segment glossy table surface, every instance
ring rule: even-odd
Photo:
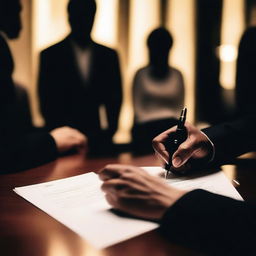
[[[5,175],[0,175],[0,255],[37,256],[80,256],[84,255],[129,256],[144,256],[191,255],[200,255],[182,246],[169,243],[156,231],[152,231],[103,250],[97,250],[76,234],[40,210],[17,195],[11,190],[15,187],[34,184],[77,175],[92,171],[97,171],[107,164],[112,163],[116,163],[131,164],[141,166],[156,166],[160,165],[159,160],[153,155],[138,157],[132,157],[129,153],[125,153],[116,158],[87,159],[82,151],[80,154],[62,157],[55,161],[46,165],[33,169],[18,173]],[[245,200],[256,200],[256,164],[252,158],[250,161],[242,161],[235,165],[225,165],[222,168],[226,175],[237,188]]]

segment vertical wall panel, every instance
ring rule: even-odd
[[[244,0],[224,0],[223,3],[223,10],[221,32],[221,42],[220,53],[219,51],[221,61],[220,76],[220,84],[226,89],[234,89],[235,84],[236,68],[236,61],[238,45],[245,26],[244,17]]]
[[[131,0],[130,34],[130,39],[129,41],[130,47],[129,70],[132,72],[145,65],[148,63],[148,54],[146,45],[146,41],[147,37],[151,31],[160,25],[160,19],[159,15],[160,11],[159,12],[160,5],[159,0],[141,0],[139,1],[135,0]]]
[[[222,4],[223,0],[196,0],[196,9],[197,13],[196,18],[196,114],[197,120],[210,123],[212,124],[217,123],[223,120],[225,112],[223,111],[223,107],[221,95],[221,90],[219,82],[220,66],[220,61],[216,53],[217,48],[220,44],[220,35],[222,12]]]
[[[117,132],[114,137],[114,141],[118,143],[124,143],[129,142],[130,138],[129,134],[129,130],[124,123],[125,117],[128,110],[128,116],[131,111],[127,105],[127,93],[129,92],[127,88],[129,87],[128,82],[128,77],[127,73],[129,56],[129,46],[130,16],[130,0],[119,0],[118,9],[117,39],[118,43],[117,48],[119,55],[120,62],[121,66],[122,78],[122,83],[124,95],[123,100],[119,121],[119,128]]]
[[[167,25],[168,21],[167,19],[168,15],[167,16],[168,9],[168,5],[169,1],[167,0],[160,0],[160,14],[161,26],[165,26],[164,27]]]
[[[66,8],[68,0],[60,0],[56,1],[48,0],[34,0],[33,17],[34,17],[33,22],[34,30],[33,32],[34,36],[33,40],[34,44],[34,50],[38,52],[52,44],[62,39],[69,31]]]
[[[118,12],[117,14],[118,6],[118,0],[96,0],[97,4],[97,11],[95,19],[94,27],[93,28],[92,35],[93,39],[107,46],[116,48],[117,44],[117,26]]]
[[[147,37],[152,30],[160,25],[160,4],[159,0],[130,0],[130,10],[129,39],[128,44],[129,42],[128,64],[124,80],[124,102],[120,119],[120,128],[122,132],[120,136],[117,137],[117,140],[124,142],[130,141],[129,131],[132,125],[133,121],[133,114],[131,94],[131,86],[134,74],[138,68],[147,65],[148,61],[148,55],[147,51],[146,42]]]
[[[31,52],[32,54],[31,47],[32,43],[31,32],[31,1],[23,0],[21,1],[23,8],[22,7],[21,17],[23,25],[23,26],[19,39],[11,40],[9,41],[9,45],[11,49],[14,59],[15,65],[14,76],[14,80],[20,84],[28,88],[30,87],[31,83]]]
[[[188,109],[188,121],[194,121],[195,97],[195,82],[195,40],[195,4],[194,0],[169,0],[168,9],[168,21],[167,26],[172,34],[174,38],[174,43],[172,51],[170,57],[170,64],[179,69],[182,73],[184,77],[185,87],[185,105]]]

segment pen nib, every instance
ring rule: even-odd
[[[186,107],[182,109],[180,118],[185,119],[186,119],[187,109]]]

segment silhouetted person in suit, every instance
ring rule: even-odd
[[[58,156],[58,153],[63,152],[75,147],[79,147],[85,145],[85,136],[76,130],[66,127],[58,128],[53,130],[49,133],[35,128],[32,125],[30,118],[26,117],[29,116],[27,102],[24,105],[20,100],[20,89],[17,90],[12,79],[12,75],[14,68],[14,63],[6,38],[11,39],[18,38],[21,28],[21,21],[20,17],[21,7],[19,0],[10,0],[6,1],[0,1],[0,173],[18,171],[35,167],[53,160]]]
[[[134,154],[142,154],[152,152],[151,141],[160,131],[163,131],[177,124],[177,118],[184,103],[184,88],[183,77],[180,71],[170,66],[168,62],[169,57],[169,53],[173,44],[173,39],[170,33],[164,28],[157,28],[150,33],[147,42],[149,53],[149,62],[148,66],[141,68],[136,72],[133,84],[133,96],[134,118],[134,125],[132,131],[132,142]]]
[[[237,114],[241,115],[249,113],[256,113],[256,103],[255,99],[256,91],[256,27],[249,27],[244,33],[241,39],[239,46],[238,57],[237,62],[236,85],[236,100]]]
[[[122,99],[121,80],[118,56],[115,51],[102,45],[95,43],[91,38],[91,32],[96,10],[96,4],[94,0],[70,0],[68,6],[69,23],[71,28],[71,32],[65,39],[43,51],[40,57],[39,90],[41,105],[41,110],[46,122],[47,127],[50,129],[61,125],[69,125],[80,130],[88,137],[89,147],[89,154],[96,155],[108,154],[113,151],[112,138],[116,131],[118,126],[118,120]],[[100,105],[105,106],[108,124],[107,129],[103,130],[100,124],[99,109]]]

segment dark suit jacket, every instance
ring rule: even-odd
[[[48,133],[35,129],[27,116],[27,110],[22,107],[23,105],[19,104],[20,95],[15,88],[12,78],[12,76],[14,65],[10,50],[4,38],[0,36],[0,116],[1,120],[0,125],[0,173],[16,171],[32,168],[53,160],[57,157],[57,149],[53,138]]]
[[[11,133],[4,128],[0,127],[0,174],[20,171],[36,167],[44,164],[54,160],[57,158],[58,154],[55,142],[51,135],[49,133],[35,130],[31,130],[22,134],[15,130],[16,133]]]
[[[175,203],[166,213],[162,220],[162,230],[170,240],[183,244],[205,252],[210,255],[256,255],[256,204],[252,204],[247,202],[243,202],[201,190],[195,190],[188,193]],[[249,151],[255,150],[256,146],[256,115],[251,115],[232,122],[223,124],[203,130],[209,137],[215,145],[216,154],[214,162],[219,163],[223,162]]]
[[[256,115],[248,115],[248,116],[238,119],[232,122],[228,122],[218,125],[204,129],[203,131],[211,140],[214,144],[215,148],[215,154],[214,163],[220,163],[222,164],[227,161],[247,152],[254,151],[256,150]]]
[[[87,135],[90,141],[98,142],[97,138],[99,138],[102,132],[99,119],[99,106],[104,105],[106,109],[108,122],[108,130],[104,133],[111,138],[117,129],[119,113],[122,100],[121,80],[119,64],[117,53],[113,50],[93,42],[91,46],[92,52],[89,77],[86,83],[82,79],[78,68],[72,47],[70,38],[68,37],[62,41],[50,47],[42,52],[40,58],[39,88],[39,92],[41,104],[41,111],[46,121],[47,127],[51,129],[59,126],[68,125],[78,129]]]
[[[209,255],[223,255],[227,256],[240,255],[256,255],[256,206],[249,203],[243,202],[201,190],[195,190],[188,193],[179,200],[171,207],[167,211],[161,221],[161,229],[166,236],[172,241],[195,249],[199,251],[205,252]]]
[[[256,58],[256,27],[255,26],[247,28],[240,41],[239,45],[237,61],[236,66],[236,86],[235,91],[237,110],[238,114],[242,115],[250,113],[256,113],[256,104],[255,100],[256,88],[256,76],[255,72]]]

